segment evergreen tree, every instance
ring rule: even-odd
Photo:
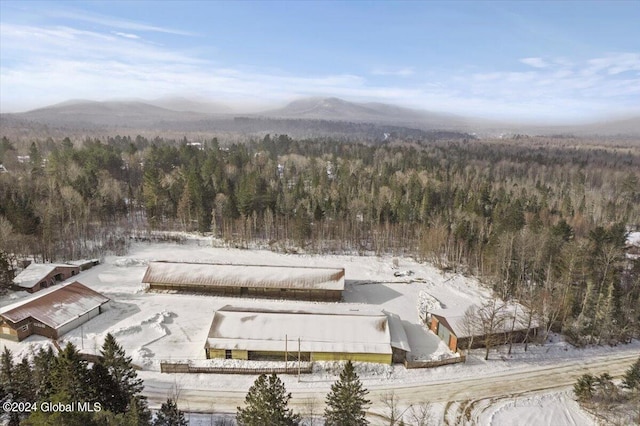
[[[596,390],[596,385],[597,379],[593,375],[589,374],[583,374],[574,385],[574,392],[577,398],[582,401],[587,401],[592,399]]]
[[[325,423],[328,426],[336,426],[349,425],[357,426],[370,424],[365,417],[366,413],[365,411],[370,402],[365,398],[368,392],[362,385],[358,376],[355,372],[352,362],[348,361],[340,375],[339,379],[331,386],[331,392],[326,396]]]
[[[151,414],[146,403],[146,399],[140,396],[136,396],[131,398],[128,404],[128,409],[124,415],[122,425],[125,426],[149,426],[151,423]]]
[[[12,385],[14,396],[14,401],[30,402],[34,402],[36,398],[36,389],[33,377],[33,371],[31,365],[26,357],[24,357],[21,362],[16,364],[12,376]]]
[[[629,389],[635,389],[640,390],[640,357],[625,373],[622,383],[622,387]]]
[[[4,345],[4,349],[0,357],[0,385],[2,385],[6,393],[9,394],[11,393],[12,378],[14,367],[13,356],[10,350]]]
[[[2,407],[4,402],[7,400],[7,395],[3,385],[0,382],[0,418],[2,418],[4,411]]]
[[[100,402],[103,409],[118,413],[119,406],[120,408],[118,387],[106,367],[100,362],[95,362],[89,373],[90,386],[92,393],[90,399],[96,402]]]
[[[300,416],[287,407],[288,403],[291,398],[291,393],[287,393],[284,385],[280,379],[274,373],[269,376],[265,374],[261,374],[256,380],[249,390],[246,396],[244,408],[237,407],[237,420],[240,425],[245,426],[257,426],[272,425],[285,426],[298,425],[300,422]]]
[[[111,392],[109,404],[114,412],[121,413],[125,412],[132,398],[145,399],[140,395],[144,387],[142,379],[139,379],[136,372],[131,364],[131,357],[126,356],[124,349],[119,345],[113,336],[109,333],[106,337],[101,351],[102,359],[100,362],[105,368],[112,380],[113,388]],[[146,405],[146,402],[142,401]]]
[[[52,390],[51,372],[53,370],[56,357],[51,346],[46,351],[42,348],[33,356],[33,378],[34,380],[37,399],[42,400],[46,400],[50,397]]]
[[[64,403],[76,401],[84,401],[89,393],[89,380],[87,366],[87,362],[82,359],[76,348],[72,343],[68,343],[56,359],[51,373],[52,391],[52,398]]]
[[[0,250],[0,294],[4,293],[8,289],[13,285],[14,273],[13,269],[6,254],[3,250]]]
[[[166,403],[163,403],[160,410],[159,410],[153,423],[154,426],[187,426],[188,424],[184,417],[183,412],[178,409],[176,402],[172,399],[168,398]]]

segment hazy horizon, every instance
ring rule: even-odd
[[[255,112],[281,107],[293,100],[310,97],[335,97],[356,103],[379,102],[413,109],[500,121],[557,124],[603,121],[640,115],[640,29],[640,2],[540,3],[504,2],[347,3],[343,2],[284,3],[272,2],[157,3],[151,9],[146,2],[31,2],[3,1],[0,7],[0,112],[27,111],[74,99],[105,101],[116,99],[155,100],[174,96],[228,105],[238,112]]]

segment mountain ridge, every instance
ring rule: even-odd
[[[504,123],[437,112],[413,109],[379,102],[357,103],[334,97],[313,97],[294,100],[282,107],[259,112],[241,113],[225,104],[177,97],[152,100],[121,100],[99,101],[74,99],[21,113],[1,113],[3,127],[19,121],[24,128],[31,123],[56,127],[91,129],[101,128],[150,129],[166,129],[172,126],[185,131],[196,129],[200,131],[215,130],[221,126],[228,132],[244,132],[242,125],[234,128],[234,120],[241,117],[261,121],[261,126],[250,125],[252,132],[280,130],[283,122],[298,120],[296,127],[301,133],[305,122],[311,123],[309,127],[318,128],[316,121],[351,123],[368,123],[380,126],[394,126],[425,131],[444,130],[497,137],[510,134],[524,134],[629,135],[640,136],[640,116],[578,125],[545,125]]]

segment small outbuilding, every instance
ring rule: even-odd
[[[341,301],[345,283],[345,272],[343,268],[306,267],[261,265],[193,263],[159,262],[150,262],[142,281],[152,290],[168,290],[182,292],[207,293],[225,296],[243,296],[255,298],[270,298],[317,301]]]
[[[78,265],[64,264],[45,264],[31,263],[15,277],[13,281],[16,288],[20,290],[24,290],[30,293],[33,293],[68,279],[75,275],[79,274],[81,269]]]
[[[491,327],[478,318],[467,317],[456,312],[449,312],[445,309],[430,312],[430,320],[429,327],[448,346],[451,351],[456,352],[460,349],[468,349],[471,342],[471,348],[483,347],[488,337],[492,339],[499,344],[511,341],[515,343],[523,342],[528,338],[533,338],[537,333],[538,324],[536,318],[529,318],[523,306],[516,310],[512,307],[496,315],[493,326]]]
[[[36,334],[55,339],[95,317],[103,312],[105,306],[110,300],[109,298],[76,281],[50,290],[44,291],[39,295],[24,301],[0,309],[0,337],[16,341],[20,341],[31,335]]]
[[[364,312],[342,308],[335,310],[312,308],[301,310],[292,310],[247,308],[228,305],[215,312],[205,346],[206,358],[217,358],[255,360],[276,360],[326,361],[347,360],[390,364],[397,359],[391,342],[399,342],[403,351],[409,351],[406,335],[403,328],[395,331],[402,335],[391,337],[394,328],[390,327],[387,315],[383,312]]]

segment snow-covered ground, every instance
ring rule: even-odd
[[[71,341],[85,352],[97,353],[107,332],[111,332],[142,369],[140,373],[153,406],[167,397],[172,387],[184,389],[193,399],[182,401],[183,409],[230,412],[254,381],[256,376],[190,374],[163,374],[159,372],[159,360],[193,360],[196,364],[206,363],[204,347],[214,311],[229,303],[261,307],[269,304],[283,307],[316,305],[324,303],[227,298],[215,296],[146,292],[141,283],[148,262],[154,260],[307,266],[344,267],[346,282],[343,306],[384,310],[398,315],[403,321],[412,351],[409,358],[429,360],[453,356],[445,344],[422,324],[425,312],[435,307],[461,310],[488,297],[490,293],[473,278],[442,272],[429,264],[421,264],[406,258],[349,256],[280,254],[262,250],[247,250],[212,247],[210,239],[189,239],[185,244],[153,243],[135,243],[127,256],[105,258],[103,263],[73,278],[113,299],[107,311],[64,336],[61,342]],[[515,345],[513,355],[507,355],[504,349],[493,350],[489,361],[483,361],[483,351],[473,352],[466,363],[432,369],[408,370],[400,365],[359,364],[355,367],[368,389],[405,389],[412,386],[445,386],[449,381],[517,374],[535,369],[550,369],[561,363],[569,365],[591,357],[614,356],[622,351],[640,353],[638,341],[618,348],[601,347],[578,350],[565,343],[559,336],[551,336],[552,341],[546,345],[531,345],[526,353],[521,345]],[[519,418],[540,405],[546,413],[565,409],[568,421],[557,425],[571,424],[575,411],[568,395],[567,404],[542,397],[530,401],[524,396],[517,399],[500,399],[481,412],[482,424],[509,424],[509,418]],[[317,363],[312,374],[299,377],[283,376],[287,389],[293,391],[295,404],[297,396],[327,392],[341,370],[340,363]],[[32,336],[22,342],[0,341],[20,357],[32,350],[50,343],[44,337]],[[467,397],[438,391],[433,396],[442,415],[446,398],[459,401]],[[0,301],[3,306],[31,296],[26,293],[14,293]],[[229,399],[206,402],[210,393],[221,391],[229,395]],[[551,418],[562,418],[559,413]]]
[[[595,424],[594,419],[582,410],[569,391],[557,393],[550,393],[539,395],[535,395],[518,398],[508,398],[496,401],[484,409],[477,418],[478,424],[497,426],[525,425],[530,426],[562,426],[567,425],[586,426]]]
[[[436,268],[405,259],[400,261],[400,269],[413,271],[412,276],[394,276],[392,257],[327,256],[279,254],[268,251],[214,248],[204,240],[189,240],[184,244],[134,244],[127,256],[106,258],[102,264],[83,272],[74,278],[111,298],[112,302],[104,314],[63,336],[62,341],[71,341],[86,352],[98,351],[107,332],[111,332],[132,357],[135,363],[146,369],[159,371],[159,360],[188,359],[204,359],[204,346],[214,311],[228,304],[240,304],[248,306],[296,307],[323,304],[318,302],[266,301],[257,299],[241,299],[202,295],[146,292],[141,282],[149,261],[162,260],[199,262],[345,267],[346,285],[343,306],[368,310],[377,309],[397,314],[403,321],[412,350],[408,357],[413,359],[427,360],[453,356],[444,343],[423,325],[418,304],[420,294],[447,301],[448,304],[469,303],[476,297],[484,294],[475,280],[459,276],[442,275]],[[19,344],[8,344],[19,353],[28,350],[28,346],[46,344],[47,339],[33,336]],[[19,297],[29,297],[25,292],[2,301],[0,305],[17,302]]]

